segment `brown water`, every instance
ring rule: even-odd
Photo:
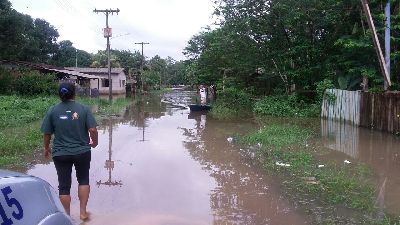
[[[123,225],[127,224],[152,225],[195,225],[212,224],[217,225],[240,224],[307,224],[306,215],[283,198],[277,181],[259,170],[259,166],[253,164],[253,153],[230,144],[230,138],[234,134],[256,129],[257,125],[249,121],[240,121],[222,122],[213,120],[205,114],[194,114],[179,106],[191,102],[193,92],[174,92],[163,96],[150,97],[127,109],[122,117],[108,118],[100,120],[99,135],[99,146],[92,150],[91,179],[91,194],[88,207],[92,215],[92,220],[84,224],[102,225],[107,224]],[[46,179],[53,187],[57,187],[57,179],[53,163],[35,165],[28,173]],[[78,199],[76,193],[77,188],[75,180],[72,187],[72,216],[79,225],[78,212]]]
[[[376,206],[392,214],[400,215],[400,178],[399,174],[400,168],[400,138],[390,134],[358,127],[333,121],[321,120],[321,133],[323,146],[333,151],[329,151],[327,158],[340,161],[344,163],[344,159],[350,162],[362,162],[369,166],[372,170],[375,176],[377,196],[376,201]]]

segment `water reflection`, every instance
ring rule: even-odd
[[[323,138],[325,146],[326,147],[333,150],[345,153],[353,158],[358,158],[359,138],[354,138],[359,136],[359,128],[345,123],[341,123],[330,120],[321,120],[321,134]]]
[[[377,181],[378,185],[377,190],[378,195],[376,202],[377,207],[385,208],[391,213],[399,215],[400,209],[400,193],[397,191],[400,184],[400,177],[397,175],[400,170],[400,138],[390,134],[357,127],[351,125],[329,120],[321,120],[321,133],[324,146],[330,149],[343,153],[349,157],[364,163],[370,165],[377,177]],[[341,158],[337,154],[332,156]]]
[[[307,224],[304,214],[283,198],[278,187],[273,184],[277,182],[254,166],[252,158],[239,154],[247,151],[236,147],[226,140],[234,134],[253,130],[255,125],[250,121],[236,121],[226,122],[214,120],[205,114],[189,114],[189,110],[179,105],[189,104],[194,93],[186,92],[176,92],[165,95],[171,99],[181,99],[173,104],[162,102],[163,95],[146,96],[127,108],[123,116],[100,119],[99,136],[99,146],[92,151],[91,180],[93,186],[100,185],[97,189],[92,187],[89,208],[93,216],[89,224],[116,224],[121,225],[136,224],[147,225],[170,224],[216,224]],[[58,185],[54,165],[42,165],[38,164],[28,173],[41,177],[54,186]],[[76,190],[72,194],[72,216],[78,218],[79,201]],[[77,189],[77,183],[73,182],[73,190]]]
[[[122,186],[122,181],[120,180],[118,181],[114,180],[113,182],[112,177],[112,171],[113,171],[115,166],[115,162],[112,159],[112,149],[113,127],[113,123],[112,118],[109,118],[109,125],[108,129],[109,137],[108,154],[108,158],[105,162],[105,164],[104,169],[105,167],[108,171],[108,180],[103,182],[102,180],[97,181],[96,183],[99,188],[101,185],[110,186]]]
[[[184,133],[187,137],[185,145],[192,157],[201,164],[203,169],[209,172],[211,177],[216,181],[216,187],[210,192],[210,204],[213,214],[213,224],[305,224],[307,223],[300,213],[285,200],[280,194],[279,187],[274,184],[275,180],[268,176],[255,165],[253,159],[244,157],[239,153],[245,149],[239,149],[227,141],[227,138],[234,133],[241,133],[254,129],[254,123],[243,121],[224,122],[211,119],[205,113],[189,113],[188,118],[196,121],[193,129],[183,129]]]

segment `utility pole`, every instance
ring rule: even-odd
[[[366,14],[369,27],[371,30],[373,41],[378,58],[381,71],[384,78],[384,81],[387,82],[387,88],[384,84],[384,90],[387,91],[387,89],[391,84],[390,77],[388,73],[387,69],[380,44],[377,34],[376,30],[368,4],[368,0],[361,0],[364,12]]]
[[[108,65],[108,72],[109,90],[109,98],[110,104],[112,101],[112,81],[111,72],[110,53],[110,38],[112,35],[112,31],[110,27],[109,29],[108,18],[108,17],[110,13],[112,14],[116,13],[117,15],[120,11],[117,7],[117,10],[109,9],[103,10],[99,10],[95,9],[93,12],[97,13],[101,12],[105,13],[106,17],[106,28],[103,29],[104,33],[104,37],[107,38],[107,47]]]
[[[77,48],[76,51],[76,55],[75,66],[77,69]]]
[[[391,48],[390,50],[391,43],[391,39],[390,41],[391,35],[391,11],[390,0],[388,0],[388,1],[385,8],[385,18],[386,16],[385,25],[385,66],[386,66],[389,78],[390,80],[391,76],[391,67],[390,56]],[[384,84],[384,88],[386,91],[389,87],[389,85],[387,81],[385,80]]]
[[[144,73],[143,69],[144,65],[144,52],[143,54],[144,45],[149,44],[151,43],[140,42],[138,43],[134,43],[136,44],[140,44],[141,46],[141,69],[140,67],[141,73],[141,81],[142,85],[141,86],[141,91],[143,95],[144,92]]]

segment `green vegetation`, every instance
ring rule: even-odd
[[[217,100],[213,105],[210,115],[218,119],[230,119],[240,117],[246,117],[254,115],[258,117],[270,116],[279,117],[318,117],[320,114],[320,103],[307,102],[308,98],[300,98],[298,94],[285,95],[266,96],[258,100],[253,101],[253,96],[249,94],[246,91],[233,88],[227,88],[225,91],[219,92]]]
[[[253,102],[251,98],[251,95],[244,91],[232,88],[228,88],[223,91],[219,93],[218,98],[211,111],[210,115],[215,118],[222,119],[229,119],[237,117],[245,117],[251,115],[251,110],[253,106]]]
[[[96,115],[103,116],[115,115],[119,115],[123,109],[125,109],[127,105],[132,104],[132,99],[126,98],[115,98],[115,96],[111,104],[108,100],[109,99],[95,98],[78,98],[77,101],[81,102],[81,103],[86,105],[91,106],[95,109],[94,112]]]
[[[220,25],[212,28],[208,27],[191,38],[185,49],[185,54],[189,58],[188,75],[193,77],[194,83],[216,84],[231,79],[235,80],[234,87],[253,88],[257,95],[262,95],[289,94],[293,89],[315,91],[319,83],[326,80],[336,87],[348,90],[359,90],[363,78],[368,79],[369,88],[376,89],[383,88],[383,78],[379,71],[379,66],[369,28],[360,1],[352,0],[327,0],[323,1],[307,0],[276,0],[266,1],[245,0],[239,1],[233,0],[216,0],[214,15]],[[384,5],[382,1],[370,0],[369,4],[381,43],[383,42],[385,24]],[[392,38],[397,41],[400,28],[398,13],[400,11],[399,0],[390,1],[391,5]],[[400,46],[392,43],[392,62],[399,58]],[[395,65],[391,70],[396,74],[400,69],[400,65]],[[393,90],[398,87],[398,79],[393,79]]]
[[[35,154],[41,147],[43,143],[40,128],[41,122],[47,110],[53,105],[59,102],[59,98],[55,96],[49,97],[24,97],[13,95],[11,96],[0,96],[0,152],[2,153],[0,157],[0,166],[15,166],[13,167],[22,166],[27,162],[26,157]],[[106,116],[120,114],[123,109],[129,104],[131,103],[131,99],[119,98],[115,99],[112,104],[108,104],[108,100],[85,98],[78,98],[77,101],[93,107],[96,116]]]
[[[267,116],[288,117],[315,117],[319,116],[320,112],[320,105],[316,103],[307,103],[303,100],[299,98],[296,94],[291,95],[269,96],[265,97],[255,103],[254,109],[254,113],[258,116]]]
[[[400,217],[386,216],[385,217],[379,224],[380,225],[400,225]]]
[[[374,207],[374,190],[369,182],[371,174],[368,168],[362,165],[352,164],[344,164],[339,165],[332,162],[323,162],[315,158],[313,149],[307,142],[312,135],[311,131],[296,125],[267,125],[261,129],[253,133],[240,137],[238,142],[259,146],[258,156],[264,168],[269,171],[277,172],[283,181],[283,186],[290,197],[299,202],[307,202],[307,197],[311,196],[325,208],[340,206],[355,210],[358,220],[363,223],[373,223],[365,215],[375,215],[376,211]],[[376,219],[375,224],[396,224],[397,219],[391,219],[389,216],[383,221]],[[327,211],[328,215],[321,224],[335,224],[335,215],[331,215]],[[312,212],[315,205],[307,205],[306,203],[305,207]]]
[[[57,102],[59,98],[53,97],[40,97],[28,98],[16,96],[0,96],[0,128],[24,126],[32,122],[37,121],[43,118],[45,114],[49,107]]]
[[[0,94],[10,95],[14,94],[24,96],[28,96],[45,95],[47,96],[56,94],[57,87],[57,83],[55,81],[56,77],[52,74],[42,74],[36,71],[32,71],[26,70],[19,71],[15,70],[13,71],[2,69],[0,66]]]
[[[39,148],[42,143],[42,136],[40,132],[40,124],[36,121],[40,121],[44,116],[49,107],[57,102],[59,98],[53,97],[35,97],[29,98],[12,95],[14,96],[0,96],[0,152],[2,153],[0,157],[0,166],[11,165],[16,166],[21,165],[24,161],[24,156],[32,154],[34,150]]]

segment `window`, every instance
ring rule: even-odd
[[[109,87],[109,80],[107,79],[101,79],[102,83],[102,87]]]
[[[125,87],[125,80],[122,80],[122,87]]]

